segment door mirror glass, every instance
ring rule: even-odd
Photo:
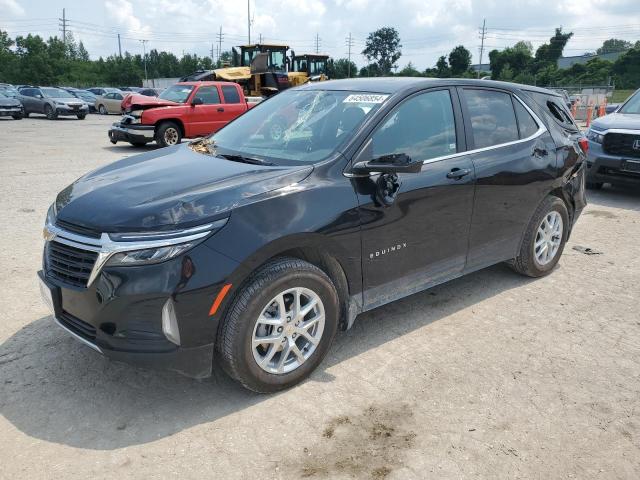
[[[200,97],[196,96],[191,102],[191,104],[192,106],[201,105],[204,103],[203,99]]]

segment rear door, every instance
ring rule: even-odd
[[[37,104],[35,100],[36,89],[32,88],[24,88],[19,91],[21,101],[27,114],[32,113],[41,113],[37,108]]]
[[[217,85],[207,85],[199,87],[193,95],[191,99],[200,98],[203,104],[197,105],[191,105],[189,111],[190,136],[202,136],[207,135],[221,128],[222,119],[221,117],[224,113],[225,107],[222,103],[220,92]]]
[[[241,95],[239,85],[222,85],[221,87],[224,103],[223,108],[223,112],[220,112],[220,122],[216,129],[216,131],[243,113],[247,110],[247,105],[242,101],[243,97]]]
[[[469,228],[472,212],[474,188],[473,164],[464,151],[464,131],[455,89],[444,88],[418,93],[406,99],[387,115],[371,136],[373,158],[385,155],[406,154],[414,160],[423,162],[421,173],[399,173],[398,179],[400,186],[392,204],[384,204],[379,195],[379,188],[386,176],[379,174],[353,179],[358,198],[362,233],[362,254],[365,308],[373,308],[458,275],[462,272],[467,254]]]
[[[545,126],[530,108],[520,99],[508,91],[486,88],[465,88],[459,88],[465,119],[465,128],[469,147],[477,178],[474,209],[469,240],[469,251],[466,270],[471,271],[515,257],[525,228],[538,204],[547,193],[556,175],[555,146]]]

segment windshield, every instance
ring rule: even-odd
[[[620,110],[619,113],[634,114],[640,114],[640,90],[634,94]]]
[[[311,60],[309,66],[310,64],[310,68],[309,73],[312,75],[317,75],[326,73],[326,61],[322,60]]]
[[[18,92],[15,88],[11,87],[0,87],[0,93],[1,93],[8,97],[17,97],[18,93]]]
[[[189,85],[174,85],[164,90],[157,98],[180,103],[185,103],[188,98],[194,87]]]
[[[364,121],[376,111],[390,95],[343,91],[301,90],[290,90],[281,93],[259,104],[213,135],[216,152],[222,155],[244,155],[277,164],[295,164],[300,162],[311,163],[326,159],[338,149]]]
[[[64,90],[56,88],[41,88],[41,89],[45,96],[52,98],[75,98],[72,94]]]
[[[270,52],[270,63],[269,67],[279,71],[285,71],[285,51],[275,50]]]

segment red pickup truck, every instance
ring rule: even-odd
[[[113,124],[108,133],[110,141],[115,144],[119,141],[125,141],[135,146],[141,146],[154,140],[162,147],[178,144],[184,138],[193,138],[207,135],[217,131],[256,104],[247,102],[240,85],[230,82],[182,82],[169,87],[157,97],[149,97],[141,95],[129,95],[123,101],[124,114],[121,121]]]

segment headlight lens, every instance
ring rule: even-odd
[[[198,242],[187,243],[163,247],[118,253],[112,256],[107,262],[107,266],[126,266],[159,263],[168,260],[177,256],[191,248]]]
[[[597,131],[592,129],[588,129],[590,130],[587,133],[587,137],[589,140],[599,144],[603,144],[604,135]]]

